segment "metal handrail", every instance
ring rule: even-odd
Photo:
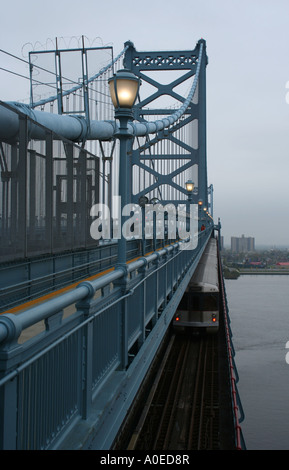
[[[228,318],[228,311],[226,303],[226,298],[223,275],[221,265],[221,260],[219,250],[218,251],[219,262],[220,272],[220,281],[223,303],[224,321],[225,333],[227,349],[227,353],[229,364],[229,372],[231,389],[233,413],[235,425],[235,434],[236,450],[245,450],[245,445],[242,430],[240,423],[244,420],[244,413],[243,409],[236,384],[238,380],[237,376],[236,366],[233,357],[233,350],[231,338],[231,335]]]
[[[76,302],[83,300],[89,296],[93,296],[97,290],[99,290],[113,282],[124,277],[125,273],[123,267],[116,267],[115,270],[100,277],[94,280],[81,282],[73,289],[55,298],[47,300],[45,303],[38,305],[16,315],[8,313],[0,316],[0,345],[8,340],[11,341],[17,339],[23,330],[38,322],[43,320]],[[151,254],[131,263],[127,264],[127,272],[131,272],[142,267],[160,257],[164,256],[170,251],[174,249],[179,249],[180,243],[173,243],[175,244]]]
[[[15,315],[8,313],[0,316],[0,361],[1,365],[0,386],[4,391],[12,384],[16,392],[9,395],[3,392],[3,405],[7,409],[2,424],[5,428],[4,440],[0,445],[4,448],[30,448],[30,444],[40,448],[57,448],[64,432],[89,413],[90,403],[98,397],[113,373],[117,380],[118,370],[125,371],[128,367],[131,372],[141,358],[137,354],[133,360],[130,356],[131,348],[138,343],[138,349],[145,342],[148,351],[152,341],[157,343],[168,325],[184,290],[188,279],[192,274],[211,234],[209,229],[200,233],[198,247],[192,251],[182,250],[184,241],[175,242],[145,256],[124,265],[116,266],[115,270],[96,279],[83,282],[69,292]],[[26,406],[30,399],[29,390],[22,387],[29,376],[40,394],[42,380],[57,373],[54,362],[58,354],[63,354],[63,362],[59,362],[59,370],[65,371],[67,356],[65,351],[72,354],[67,377],[74,382],[70,397],[70,383],[66,382],[64,389],[69,396],[67,404],[59,411],[67,414],[62,423],[56,415],[53,420],[53,428],[42,437],[37,438],[34,431],[26,428]],[[45,320],[46,327],[44,332],[33,331],[32,335],[23,342],[18,339],[24,329],[35,326]],[[102,344],[101,334],[105,334],[108,327],[111,335],[111,341],[107,346]],[[152,331],[146,343],[146,327],[152,319]],[[153,285],[159,286],[155,291],[156,298],[152,299],[148,290]],[[40,430],[42,424],[37,409],[35,417]],[[50,405],[56,408],[58,388],[55,381],[55,403]],[[145,296],[143,305],[138,309],[138,297]],[[72,410],[70,399],[76,400],[79,396],[79,401]],[[63,310],[72,306],[68,319]],[[104,346],[105,355],[97,354],[96,351]],[[54,432],[59,424],[62,431],[56,436]],[[48,368],[37,368],[44,360]],[[15,428],[7,427],[7,421],[14,423]],[[24,421],[18,422],[17,413],[22,416]],[[147,365],[143,364],[141,374],[145,373]],[[30,439],[36,439],[39,444],[31,444]],[[139,312],[133,315],[135,307]],[[16,428],[20,434],[14,434]],[[76,420],[71,414],[73,410]],[[110,324],[110,318],[115,320]],[[126,373],[122,376],[125,381]],[[126,310],[130,306],[131,311]]]

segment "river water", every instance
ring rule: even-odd
[[[247,450],[289,450],[289,365],[286,361],[286,355],[289,351],[285,346],[289,338],[289,303],[288,299],[289,287],[289,275],[244,275],[235,280],[225,280],[225,284],[235,352],[235,360],[239,376],[238,389],[246,418],[241,424]]]

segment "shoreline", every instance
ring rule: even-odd
[[[259,275],[289,275],[289,270],[267,270],[255,269],[253,270],[239,270],[240,275],[250,275],[254,274]]]

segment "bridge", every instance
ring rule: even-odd
[[[41,51],[29,53],[30,103],[0,102],[1,219],[0,278],[0,449],[115,449],[136,401],[141,401],[140,395],[170,331],[172,319],[210,237],[220,238],[221,225],[213,220],[213,186],[207,183],[206,118],[206,68],[208,63],[205,40],[200,39],[192,51],[138,51],[130,40],[116,57],[110,47],[86,48],[84,44],[78,49]],[[226,411],[223,421],[230,420],[225,432],[230,433],[230,448],[244,448],[241,427],[242,411],[236,384],[237,378],[220,257],[219,268],[222,290],[222,324],[218,345],[223,371],[222,394],[228,398],[222,402]],[[80,67],[72,72],[67,65],[68,58]]]

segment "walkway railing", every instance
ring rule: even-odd
[[[97,402],[102,399],[101,390],[115,374],[119,374],[117,382],[120,388],[123,379],[129,374],[139,351],[157,328],[167,328],[211,233],[207,231],[200,233],[198,247],[194,250],[184,250],[182,242],[175,243],[149,255],[127,264],[127,269],[119,268],[91,282],[84,282],[72,291],[16,315],[6,313],[0,317],[0,406],[1,412],[0,449],[58,449],[70,431],[94,413],[95,419],[104,419],[105,404]],[[143,364],[137,369],[140,381],[150,364]],[[157,335],[160,342],[164,331]],[[158,347],[156,339],[153,347]],[[102,411],[102,418],[98,415]]]
[[[235,354],[233,345],[232,340],[232,334],[230,326],[229,310],[228,309],[226,293],[223,275],[221,267],[221,258],[219,252],[220,280],[220,288],[222,295],[223,302],[224,324],[226,340],[226,344],[228,360],[229,372],[230,387],[232,403],[232,408],[233,418],[235,429],[235,440],[236,450],[245,450],[246,448],[245,443],[240,424],[244,419],[244,413],[241,401],[239,395],[237,385],[238,379],[238,374],[234,359]]]

